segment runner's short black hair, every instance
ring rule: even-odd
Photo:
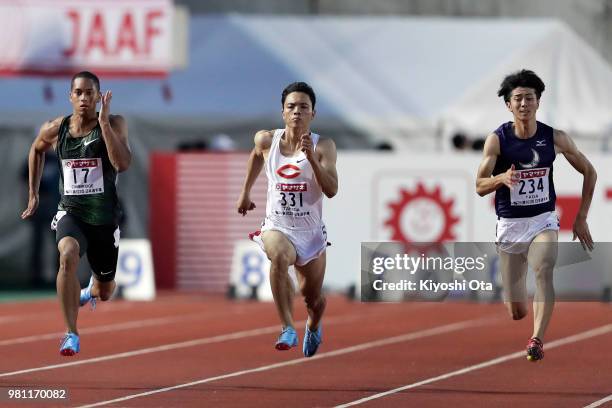
[[[504,102],[509,102],[513,90],[518,87],[530,88],[534,89],[537,97],[539,100],[545,88],[543,81],[531,70],[522,69],[522,70],[513,73],[505,77],[500,86],[500,88],[497,94],[500,97],[504,96]]]
[[[316,101],[316,97],[314,91],[311,86],[304,82],[293,82],[284,89],[282,93],[281,102],[283,107],[287,96],[293,92],[300,92],[304,93],[308,95],[310,99],[312,104],[312,108],[314,109]]]
[[[77,73],[72,77],[71,84],[71,89],[72,89],[74,85],[74,81],[78,78],[84,78],[89,79],[93,81],[98,91],[100,91],[100,83],[99,79],[96,75],[91,72],[87,71],[82,71]]]

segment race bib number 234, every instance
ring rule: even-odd
[[[520,175],[519,181],[511,190],[511,206],[525,206],[541,204],[550,201],[549,190],[549,168],[539,168],[537,169],[521,170],[517,171]]]

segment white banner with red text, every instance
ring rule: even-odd
[[[0,0],[0,75],[67,75],[82,70],[90,70],[99,75],[113,76],[164,76],[172,65],[172,38],[173,2],[169,0],[124,0],[90,1],[68,0],[28,0],[14,1]]]

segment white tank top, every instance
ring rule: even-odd
[[[280,141],[285,129],[276,129],[274,135],[265,167],[268,183],[266,217],[276,226],[292,229],[309,229],[320,228],[322,224],[322,201],[323,197],[321,188],[315,177],[312,167],[303,152],[293,157],[286,157],[280,153]],[[312,132],[313,149],[315,148],[320,136]]]

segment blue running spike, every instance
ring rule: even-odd
[[[311,357],[315,355],[318,349],[318,348],[322,341],[322,327],[321,323],[316,331],[310,331],[307,323],[306,325],[305,334],[303,342],[303,353],[305,357]]]
[[[91,302],[91,311],[95,310],[96,306],[96,298],[92,297],[91,292],[91,290],[93,286],[94,281],[93,275],[90,279],[88,286],[84,289],[81,289],[80,295],[79,304],[81,307],[85,305],[90,302]]]
[[[289,326],[284,327],[279,336],[275,346],[276,350],[288,350],[293,347],[297,346],[298,342],[297,332],[293,327]]]
[[[80,340],[78,335],[74,333],[67,332],[61,341],[60,354],[64,356],[72,356],[80,351]]]

